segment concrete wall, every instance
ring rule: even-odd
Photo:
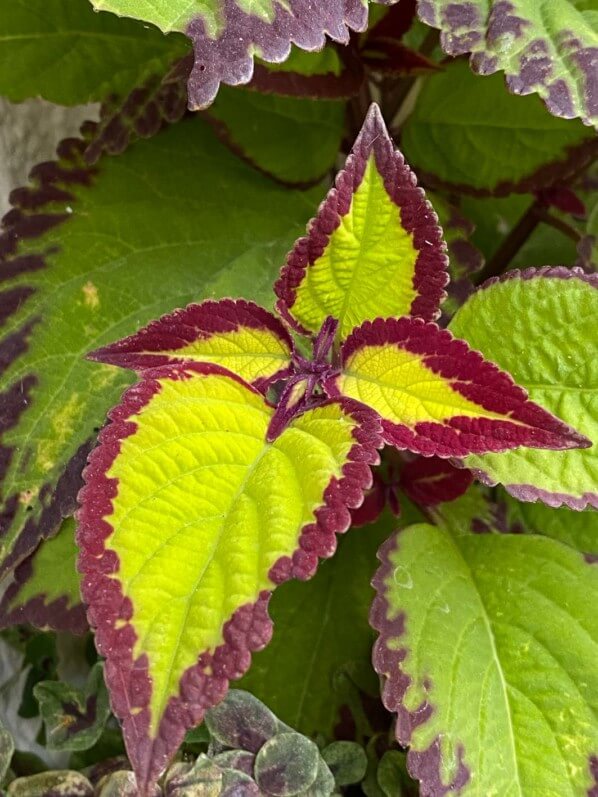
[[[29,100],[20,104],[12,104],[0,97],[0,215],[4,214],[8,208],[8,196],[11,189],[25,184],[29,170],[38,162],[54,158],[56,144],[64,137],[77,135],[81,123],[88,118],[97,118],[97,106],[81,106],[70,108],[56,106],[41,100]]]

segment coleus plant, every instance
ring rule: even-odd
[[[382,446],[443,459],[502,452],[521,446],[558,450],[590,446],[589,440],[527,397],[511,376],[435,323],[445,294],[447,258],[437,217],[390,137],[377,106],[372,106],[345,166],[303,237],[296,242],[275,286],[277,315],[244,300],[205,301],[168,314],[127,338],[93,352],[91,359],[137,371],[139,379],[111,412],[84,474],[78,517],[82,591],[99,652],[106,657],[105,673],[114,711],[121,720],[140,795],[148,795],[184,737],[226,693],[229,683],[248,670],[252,653],[266,646],[273,631],[267,608],[272,590],[290,578],[309,579],[320,559],[334,555],[337,534],[345,532],[373,482],[372,471]]]

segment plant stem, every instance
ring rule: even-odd
[[[390,126],[420,75],[410,75],[392,83],[384,93],[382,101],[382,108],[384,117],[388,125]],[[439,30],[432,28],[429,31],[423,41],[419,51],[423,56],[430,56],[438,44],[439,40]]]
[[[476,284],[480,284],[490,278],[498,276],[504,272],[523,245],[542,220],[542,209],[540,203],[536,200],[529,207],[481,271],[477,274]]]
[[[579,231],[565,221],[545,210],[540,213],[540,221],[560,231],[564,235],[576,243],[583,237]]]

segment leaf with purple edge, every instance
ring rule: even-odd
[[[88,627],[80,595],[79,578],[76,569],[77,548],[75,544],[75,525],[73,519],[66,519],[57,534],[40,544],[34,552],[17,567],[0,601],[0,628],[20,624],[29,624],[38,628],[84,634]]]
[[[340,372],[325,383],[329,395],[349,397],[373,409],[382,418],[384,439],[391,445],[427,456],[458,457],[474,452],[503,451],[521,446],[529,446],[559,450],[590,445],[588,440],[553,415],[527,399],[527,393],[515,384],[510,376],[450,333],[420,319],[404,317],[400,319],[378,319],[355,329],[342,347]]]
[[[216,139],[204,120],[195,117],[174,125],[150,140],[137,142],[118,158],[105,158],[90,168],[82,155],[95,129],[87,127],[84,139],[62,142],[57,161],[38,165],[32,172],[32,184],[12,192],[13,209],[5,218],[0,243],[0,369],[1,373],[0,410],[0,571],[10,570],[57,530],[63,518],[73,512],[84,461],[107,411],[133,377],[122,370],[85,361],[87,352],[130,334],[157,316],[193,301],[234,294],[269,301],[272,277],[321,191],[301,192],[281,188],[232,156]],[[219,191],[208,190],[217,178]]]
[[[338,174],[333,187],[308,226],[307,236],[298,240],[289,256],[275,287],[279,311],[299,332],[316,333],[330,315],[339,321],[339,334],[342,340],[361,322],[377,318],[411,314],[429,321],[438,317],[440,304],[445,295],[447,259],[438,220],[413,174],[392,142],[378,107],[373,104],[343,170]]]
[[[122,719],[128,753],[136,771],[141,796],[157,780],[189,728],[199,724],[206,710],[223,698],[230,680],[241,676],[249,666],[252,652],[268,644],[272,630],[267,606],[273,587],[293,577],[305,579],[313,576],[319,557],[330,557],[336,548],[336,535],[350,527],[349,508],[359,505],[372,480],[370,465],[378,463],[379,427],[374,415],[354,402],[327,402],[295,418],[273,443],[265,439],[274,410],[261,394],[238,377],[214,365],[188,364],[144,371],[141,382],[129,390],[110,415],[112,422],[100,433],[100,445],[90,456],[78,517],[82,590],[99,651],[107,657],[106,676],[115,713]]]
[[[293,354],[293,342],[288,332],[279,319],[255,303],[242,300],[223,299],[206,301],[200,304],[193,304],[162,317],[130,336],[93,352],[88,357],[93,360],[139,371],[160,366],[198,362],[211,363],[221,366],[260,388],[288,374]]]
[[[441,46],[451,56],[471,53],[471,67],[480,74],[487,75],[499,70],[504,71],[509,89],[519,96],[537,92],[554,115],[569,119],[579,116],[587,125],[598,124],[598,110],[595,93],[595,63],[598,28],[594,5],[567,0],[551,0],[547,4],[528,0],[419,0],[418,13],[422,21],[441,30]]]
[[[598,747],[598,675],[595,664],[598,653],[598,617],[594,609],[598,593],[598,571],[577,552],[555,540],[529,535],[463,533],[453,537],[447,530],[424,524],[409,527],[387,542],[379,552],[382,565],[374,581],[378,593],[370,620],[380,634],[374,653],[374,666],[383,679],[383,699],[387,708],[397,714],[396,735],[401,744],[409,746],[408,763],[410,774],[421,780],[422,793],[438,796],[453,791],[463,795],[541,794],[546,797],[584,795],[593,782],[589,764]]]
[[[490,280],[463,305],[450,323],[450,329],[512,374],[516,381],[529,391],[530,397],[556,413],[590,439],[594,445],[588,449],[552,452],[523,449],[506,453],[467,457],[463,462],[485,483],[502,483],[513,496],[524,501],[542,501],[555,508],[563,504],[577,510],[590,506],[598,509],[598,445],[598,343],[596,337],[596,319],[598,315],[598,276],[586,274],[579,269],[545,268],[509,272],[500,279]]]
[[[571,121],[556,118],[547,111],[537,97],[516,98],[509,94],[500,75],[483,80],[472,74],[464,61],[448,63],[442,72],[426,79],[412,112],[403,126],[401,144],[405,156],[425,183],[463,194],[504,196],[513,192],[523,193],[543,188],[577,173],[596,157],[598,149],[595,133],[577,120]]]
[[[34,694],[39,703],[40,711],[46,730],[46,746],[51,750],[83,751],[90,748],[99,740],[110,713],[107,690],[104,681],[102,663],[97,663],[91,670],[85,688],[81,690],[59,681],[39,681],[34,688]]]
[[[401,471],[399,484],[401,488],[410,499],[420,506],[433,506],[441,503],[454,501],[466,492],[473,480],[473,475],[466,469],[457,469],[447,461],[436,457],[419,457],[412,461],[405,463]]]
[[[257,53],[263,61],[278,63],[284,61],[289,55],[292,43],[307,51],[318,51],[326,44],[326,36],[337,42],[348,44],[350,30],[363,31],[367,25],[369,0],[332,0],[315,4],[307,0],[259,0],[249,3],[244,0],[195,0],[190,3],[183,0],[91,0],[93,7],[154,23],[165,32],[176,31],[184,32],[192,40],[195,52],[195,63],[189,81],[189,103],[193,110],[207,107],[214,99],[221,83],[236,85],[249,83],[254,71],[253,58]],[[397,0],[378,0],[382,3],[389,4]]]

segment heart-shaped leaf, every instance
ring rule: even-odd
[[[382,419],[385,441],[399,448],[430,456],[461,456],[471,452],[502,451],[518,446],[560,449],[590,445],[588,441],[564,423],[529,400],[524,390],[516,385],[508,374],[435,324],[405,317],[400,319],[381,319],[365,323],[354,331],[343,345],[341,372],[327,383],[328,394],[345,396],[363,403],[377,412]]]
[[[331,556],[336,547],[336,534],[350,527],[349,507],[358,506],[372,480],[370,466],[378,461],[376,449],[381,442],[375,417],[355,402],[331,402],[311,409],[295,419],[273,443],[265,439],[274,410],[261,394],[236,376],[214,365],[192,364],[145,371],[143,381],[129,390],[111,416],[112,422],[103,432],[84,475],[87,483],[80,495],[79,565],[83,575],[82,590],[99,651],[107,657],[106,674],[114,710],[123,721],[126,744],[143,796],[161,773],[189,728],[199,724],[206,709],[221,700],[231,679],[240,677],[248,669],[251,651],[265,647],[272,633],[267,606],[272,588],[292,577],[310,578],[320,557]]]
[[[397,713],[396,735],[401,744],[409,746],[409,772],[422,781],[421,793],[472,795],[586,795],[594,784],[590,764],[598,749],[598,617],[595,607],[598,596],[598,569],[570,547],[544,536],[464,533],[452,536],[447,530],[428,525],[415,525],[388,541],[380,552],[382,566],[374,580],[378,593],[370,621],[381,633],[374,652],[374,666],[384,679],[383,698],[388,709]]]
[[[436,215],[411,171],[392,142],[379,109],[373,105],[343,170],[338,174],[335,184],[309,225],[307,237],[298,240],[275,286],[279,310],[300,332],[316,333],[329,315],[339,320],[339,335],[344,339],[359,323],[377,318],[412,314],[429,321],[437,317],[447,281],[445,246]]]
[[[566,505],[574,509],[598,505],[596,486],[598,478],[598,346],[596,332],[596,319],[598,315],[598,276],[586,274],[578,269],[548,268],[508,272],[502,279],[489,281],[483,288],[469,298],[450,323],[451,331],[509,371],[517,382],[527,389],[532,398],[587,436],[595,445],[583,450],[551,452],[526,449],[500,454],[467,457],[465,464],[487,483],[501,483],[518,499],[528,501],[541,500],[552,506]]]

